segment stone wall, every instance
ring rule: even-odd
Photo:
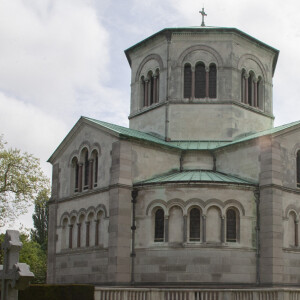
[[[135,283],[147,283],[152,285],[166,283],[177,283],[184,284],[201,283],[203,284],[207,283],[212,284],[228,283],[253,284],[256,282],[256,265],[255,250],[251,249],[238,249],[233,246],[218,245],[214,246],[206,245],[172,245],[167,246],[155,247],[145,249],[137,249],[137,253],[135,265]]]
[[[98,247],[94,247],[93,249],[71,249],[62,251],[60,254],[56,254],[55,281],[55,283],[70,283],[74,284],[79,283],[94,283],[107,282],[108,268],[108,253],[107,249],[103,249]]]

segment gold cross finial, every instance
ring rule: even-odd
[[[201,11],[198,12],[202,15],[202,20],[201,27],[205,27],[204,19],[205,15],[206,17],[207,15],[204,10],[204,6]]]

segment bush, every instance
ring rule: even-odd
[[[68,285],[56,285],[40,284],[42,285],[36,284],[38,285],[31,285],[26,289],[22,291],[19,291],[19,300],[67,300],[94,300],[94,285],[79,285],[81,284],[75,285],[76,284]]]

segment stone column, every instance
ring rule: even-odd
[[[192,74],[191,79],[192,83],[191,81],[191,99],[195,99],[195,69],[193,66],[191,69]]]
[[[205,243],[206,243],[206,215],[202,215],[202,242]]]
[[[209,68],[206,68],[206,79],[205,94],[206,98],[209,98]]]
[[[82,192],[82,183],[83,177],[82,179],[83,171],[83,164],[81,163],[79,164],[78,179],[78,192]]]

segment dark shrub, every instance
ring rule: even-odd
[[[94,300],[94,285],[82,285],[78,284],[68,285],[52,285],[42,284],[40,285],[31,285],[23,291],[19,291],[19,300],[78,300]]]

